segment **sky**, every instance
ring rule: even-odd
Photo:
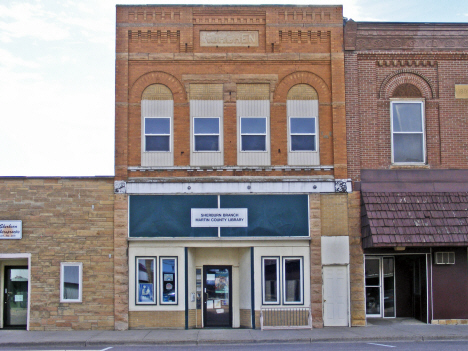
[[[220,4],[220,1],[169,1],[156,2],[149,0],[142,1],[82,0],[0,0],[0,176],[101,176],[114,174],[114,102],[115,46],[115,4]],[[301,5],[342,4],[345,17],[360,21],[425,22],[468,22],[468,0],[347,0],[275,1],[256,0],[255,4],[294,4]],[[253,4],[249,1],[229,0],[224,4]]]

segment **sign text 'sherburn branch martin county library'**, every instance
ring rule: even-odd
[[[191,226],[194,227],[248,227],[248,213],[247,208],[221,209],[213,209],[195,208],[191,208]]]
[[[0,239],[21,239],[22,237],[22,221],[20,220],[11,220],[9,221],[0,221]]]

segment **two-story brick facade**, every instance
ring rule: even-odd
[[[261,311],[274,308],[303,310],[305,324],[310,310],[314,326],[333,325],[362,325],[364,321],[364,302],[362,286],[363,266],[359,235],[359,201],[352,193],[347,171],[342,7],[336,6],[117,6],[116,87],[116,185],[114,246],[117,260],[114,268],[116,329],[171,327],[192,328],[214,326],[259,328]]]
[[[468,292],[467,257],[468,236],[467,227],[468,194],[467,127],[468,99],[468,28],[466,24],[422,23],[387,23],[355,22],[351,20],[345,25],[345,61],[348,161],[348,170],[354,185],[353,190],[361,195],[362,209],[362,237],[365,256],[365,273],[366,311],[367,317],[412,317],[428,323],[467,323],[468,313],[466,298]]]

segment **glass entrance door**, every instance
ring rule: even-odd
[[[232,312],[231,308],[232,302],[231,271],[231,266],[204,266],[204,327],[232,327]]]
[[[27,322],[28,290],[28,268],[23,266],[14,267],[12,266],[5,266],[4,315],[4,328],[26,328]]]
[[[395,265],[394,261],[394,257],[376,257],[368,256],[365,260],[366,312],[367,317],[395,317],[395,278],[394,269]]]

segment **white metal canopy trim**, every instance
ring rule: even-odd
[[[188,182],[180,183],[126,183],[126,193],[129,194],[282,194],[297,193],[295,194],[310,193],[335,193],[335,181],[331,181],[325,182],[321,181],[311,182],[304,182],[298,181],[296,182],[244,182],[240,183],[236,182],[216,183],[211,182],[195,183]],[[346,192],[352,192],[351,180],[342,180],[346,185]]]

